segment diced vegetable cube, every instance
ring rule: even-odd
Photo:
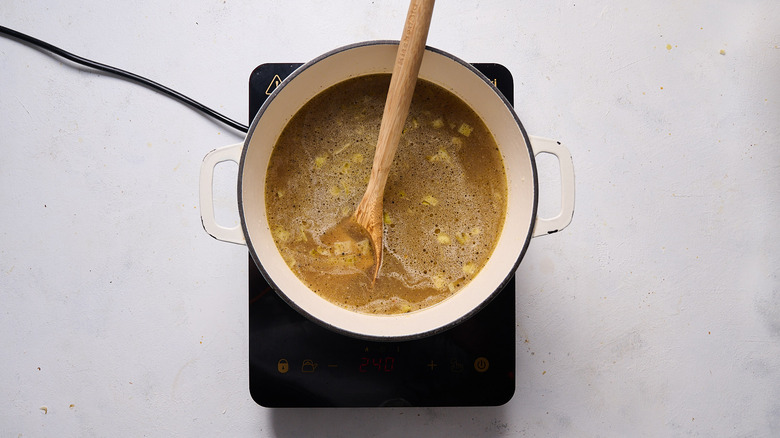
[[[440,244],[446,245],[451,243],[451,239],[450,238],[447,234],[443,233],[438,233],[437,235],[437,239]]]
[[[473,130],[473,128],[469,125],[465,123],[462,123],[458,129],[458,132],[463,135],[467,137],[469,137]]]
[[[462,269],[465,274],[469,276],[471,276],[475,274],[477,270],[477,265],[473,262],[470,261],[463,265]]]
[[[426,159],[430,162],[436,162],[440,161],[451,162],[451,160],[450,156],[447,151],[443,148],[440,148],[437,153],[438,154],[426,157]]]
[[[357,243],[357,251],[358,255],[366,255],[370,254],[371,250],[370,244],[369,240],[365,239],[358,242]]]
[[[438,205],[439,201],[434,197],[432,195],[428,195],[423,198],[421,204],[429,206],[434,206]]]
[[[299,228],[299,232],[297,233],[295,238],[295,242],[304,242],[308,241],[308,238],[306,232],[306,227],[302,224]]]
[[[335,255],[345,255],[354,253],[353,242],[349,241],[340,241],[338,242],[334,242],[333,247]]]
[[[273,233],[277,240],[281,242],[286,242],[290,239],[291,235],[291,233],[283,228],[282,226],[278,226],[274,229]]]
[[[331,252],[326,247],[318,246],[310,251],[310,254],[315,256],[319,255],[320,256],[330,256]]]
[[[327,157],[325,156],[317,156],[314,161],[315,167],[316,168],[318,169],[323,167],[327,161]]]
[[[432,123],[433,127],[438,129],[444,126],[444,122],[443,119],[439,118],[436,118]]]
[[[297,262],[293,256],[289,254],[283,254],[283,256],[282,256],[288,266],[293,267],[297,266]]]

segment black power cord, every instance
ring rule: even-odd
[[[53,45],[12,29],[0,25],[0,33],[22,41],[76,63],[91,68],[112,74],[117,76],[148,87],[177,100],[235,129],[245,133],[249,130],[247,126],[233,120],[178,92],[151,80],[133,73],[114,67],[103,64],[78,56]]]

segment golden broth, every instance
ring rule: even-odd
[[[443,88],[424,80],[418,80],[410,111],[390,173],[384,195],[384,261],[377,282],[372,285],[373,256],[368,241],[331,241],[323,238],[326,232],[353,213],[365,190],[370,172],[390,76],[386,73],[350,79],[323,91],[302,107],[288,123],[277,142],[270,161],[265,190],[268,220],[276,245],[289,266],[306,285],[328,300],[355,311],[369,313],[395,313],[413,311],[438,302],[456,292],[480,271],[493,251],[502,228],[506,209],[507,182],[502,158],[494,139],[481,120],[462,100]]]

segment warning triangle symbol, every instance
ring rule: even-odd
[[[278,74],[276,75],[275,75],[267,88],[265,92],[266,95],[270,95],[274,90],[282,81]]]

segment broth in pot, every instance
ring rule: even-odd
[[[327,232],[353,213],[364,192],[369,177],[390,78],[390,74],[374,74],[350,79],[330,87],[307,102],[286,125],[272,152],[265,184],[265,193],[268,222],[276,245],[291,270],[311,289],[331,302],[356,312],[390,314],[414,311],[437,303],[456,293],[480,271],[492,253],[503,226],[507,201],[507,180],[503,161],[495,141],[483,122],[465,102],[446,89],[419,78],[398,150],[391,168],[384,196],[384,261],[376,282],[372,283],[373,256],[369,240],[328,240]]]

